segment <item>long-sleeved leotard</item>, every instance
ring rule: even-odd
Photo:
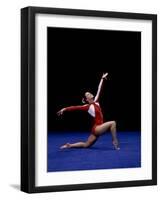
[[[86,111],[93,117],[93,122],[92,133],[95,134],[95,130],[96,126],[102,124],[103,122],[103,116],[100,106],[98,102],[95,102],[91,104],[87,104],[82,106],[71,106],[64,109],[67,111],[73,111],[77,110]]]

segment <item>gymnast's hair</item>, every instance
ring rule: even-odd
[[[84,94],[82,98],[82,103],[84,104],[88,104],[88,102],[86,98],[85,93]]]
[[[82,103],[85,104],[87,103],[86,98],[84,96],[82,99]]]
[[[88,103],[86,99],[85,92],[82,98],[82,103],[84,104]]]

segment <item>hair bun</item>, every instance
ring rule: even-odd
[[[86,103],[84,98],[82,98],[82,103],[86,104],[84,103]]]

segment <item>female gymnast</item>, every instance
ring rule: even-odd
[[[93,118],[93,125],[90,136],[88,138],[86,142],[68,143],[67,143],[60,147],[61,149],[70,148],[87,148],[93,145],[97,140],[99,136],[100,136],[108,130],[110,129],[112,136],[112,143],[115,149],[117,150],[121,149],[119,147],[119,143],[117,138],[116,129],[116,122],[114,121],[103,122],[103,115],[99,104],[99,100],[103,84],[104,80],[108,79],[107,78],[108,73],[104,73],[106,74],[103,74],[99,84],[97,93],[94,99],[94,95],[89,92],[86,92],[82,101],[82,102],[87,104],[80,106],[72,106],[64,108],[57,112],[58,116],[62,115],[64,112],[71,111],[79,110],[88,112]]]

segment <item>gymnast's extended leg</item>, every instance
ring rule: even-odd
[[[70,144],[72,143],[67,143],[59,148],[62,148],[60,149],[69,148],[87,148],[91,146],[96,142],[97,138],[98,137],[92,134],[88,137],[88,138],[86,142],[80,142],[74,143]]]

